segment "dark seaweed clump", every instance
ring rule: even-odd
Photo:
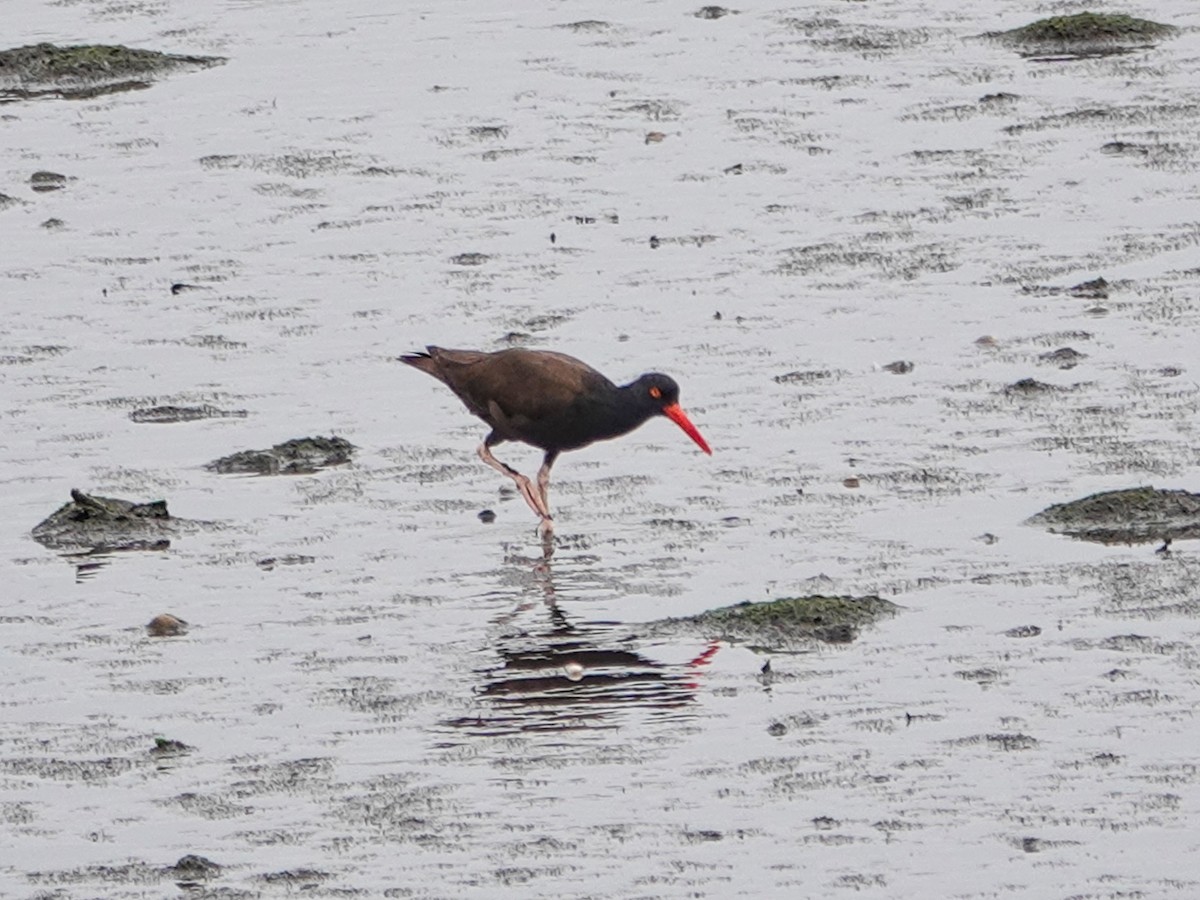
[[[1153,41],[1171,36],[1179,30],[1172,26],[1123,14],[1105,14],[1084,12],[1079,14],[1049,17],[1012,30],[988,34],[988,37],[1016,47],[1029,56],[1054,54],[1076,57],[1104,55],[1124,52],[1146,46]]]
[[[1040,525],[1053,532],[1102,543],[1138,543],[1200,537],[1200,495],[1182,490],[1167,490],[1144,486],[1097,493],[1077,500],[1051,506],[1030,518],[1028,524]]]
[[[897,605],[876,596],[855,597],[814,595],[755,603],[745,602],[708,611],[693,616],[660,620],[648,626],[653,633],[689,633],[708,639],[717,639],[749,644],[765,648],[782,648],[818,641],[828,643],[846,643],[855,639],[859,628],[900,610]]]
[[[61,507],[32,529],[32,537],[44,546],[57,549],[70,547],[124,549],[162,549],[170,543],[165,538],[170,535],[176,520],[169,515],[165,501],[160,500],[142,503],[87,494],[79,490],[71,490],[71,501]]]
[[[156,76],[175,70],[205,68],[225,63],[225,58],[172,54],[117,45],[96,45],[88,44],[64,46],[42,43],[0,51],[0,103],[42,98],[83,99],[110,93],[148,88]]]
[[[209,470],[225,474],[252,474],[256,475],[311,474],[323,468],[346,463],[350,460],[356,447],[341,437],[309,437],[290,440],[264,450],[243,451],[218,459],[207,464]]]
[[[210,66],[224,62],[223,58],[171,54],[119,45],[81,45],[57,46],[48,42],[0,51],[0,76],[28,81],[49,82],[67,79],[84,80],[102,80],[133,75],[148,75],[179,66]]]

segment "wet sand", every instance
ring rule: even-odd
[[[598,10],[458,1],[384,14],[373,3],[63,4],[9,0],[6,42],[107,42],[228,58],[226,65],[106,96],[0,106],[0,350],[5,588],[0,620],[0,895],[31,898],[160,897],[194,881],[195,896],[588,897],[1192,897],[1200,795],[1194,749],[1200,562],[1193,542],[1110,546],[1074,541],[1021,523],[1052,503],[1141,484],[1200,491],[1196,177],[1200,49],[1189,4],[1159,3],[1152,17],[1185,30],[1152,48],[1097,59],[1038,61],[977,37],[1039,16],[1023,4],[745,7],[716,18],[670,3],[615,3]],[[706,458],[668,421],[564,457],[555,466],[556,553],[545,565],[528,508],[473,453],[485,430],[448,392],[393,359],[428,343],[491,349],[515,343],[570,352],[623,382],[651,369],[670,373],[716,454]],[[904,608],[848,643],[781,652],[682,637],[637,638],[637,624],[736,603],[810,593],[879,594]],[[35,544],[29,531],[75,489],[142,502],[167,499],[173,514],[205,524],[159,550],[68,557]],[[308,475],[252,477],[209,472],[211,460],[307,435],[339,435],[359,448],[350,463]],[[162,406],[209,407],[234,414],[164,422],[133,413]],[[178,637],[151,637],[145,623],[166,612],[189,623]],[[506,444],[497,456],[530,473],[540,454]],[[221,866],[175,865],[190,853]]]

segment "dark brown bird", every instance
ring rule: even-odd
[[[659,373],[645,374],[626,386],[619,386],[583,362],[566,354],[517,348],[491,352],[446,349],[430,346],[425,353],[406,354],[398,359],[444,382],[472,412],[492,428],[478,449],[480,459],[514,481],[530,508],[540,517],[539,532],[546,537],[554,531],[548,500],[549,471],[560,453],[628,433],[658,414],[673,420],[705,453],[712,454],[709,445],[678,404],[679,388],[674,379]],[[546,451],[535,485],[528,478],[492,456],[491,448],[505,441],[521,441]]]

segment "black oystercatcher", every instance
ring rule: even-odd
[[[516,348],[492,352],[445,349],[429,346],[427,352],[404,355],[398,359],[444,382],[470,410],[492,428],[477,452],[486,464],[513,479],[530,508],[540,517],[539,532],[546,537],[554,531],[548,501],[549,471],[560,453],[628,433],[655,415],[664,415],[682,428],[705,453],[712,454],[708,444],[680,407],[678,385],[671,377],[657,373],[645,374],[626,386],[619,386],[583,362],[565,354]],[[521,441],[546,451],[535,486],[528,478],[495,458],[490,448],[505,441]]]

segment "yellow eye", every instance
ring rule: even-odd
[[[650,387],[648,392],[650,396],[654,399],[660,399],[662,395],[661,390],[656,386]]]

